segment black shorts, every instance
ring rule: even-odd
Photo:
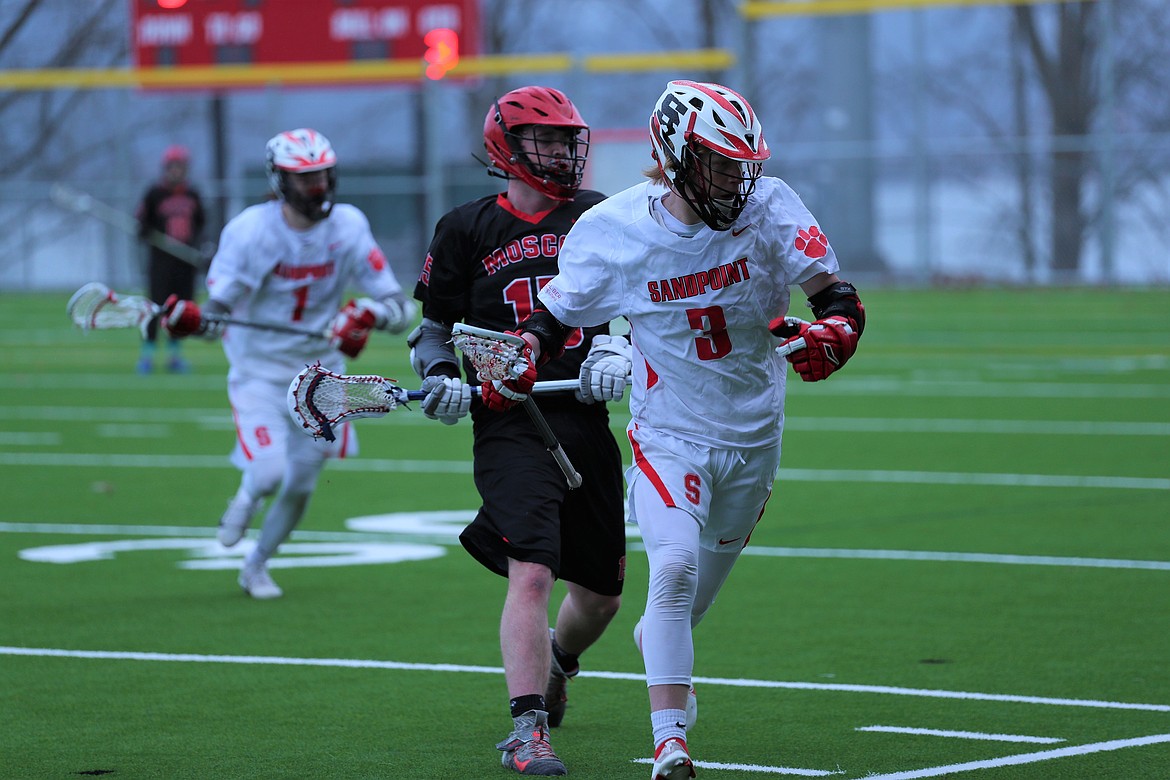
[[[582,487],[570,491],[562,473],[542,443],[527,413],[520,406],[501,414],[478,407],[474,413],[474,477],[484,505],[459,537],[465,549],[483,565],[506,578],[508,558],[547,565],[555,576],[602,595],[621,595],[625,564],[624,496],[620,453],[603,409],[589,409],[576,404],[567,410],[545,409],[545,416],[583,481]]]
[[[151,300],[160,305],[164,304],[170,295],[175,294],[181,299],[190,300],[194,298],[196,278],[196,271],[195,267],[168,254],[152,250],[148,268],[148,293]],[[148,323],[147,338],[154,341],[158,332],[159,322],[156,317]]]

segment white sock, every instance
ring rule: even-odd
[[[686,736],[686,711],[682,709],[665,709],[651,712],[651,720],[654,742],[656,748],[665,741],[672,738],[685,742]]]

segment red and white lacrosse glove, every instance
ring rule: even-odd
[[[503,412],[522,402],[532,392],[537,376],[537,369],[531,346],[525,346],[520,354],[527,362],[527,368],[517,379],[497,380],[483,383],[481,390],[481,401],[490,409],[497,412]]]
[[[176,337],[198,336],[209,339],[218,339],[222,334],[224,324],[216,320],[205,318],[199,306],[194,301],[181,299],[173,294],[166,299],[160,314],[160,320],[169,334]]]
[[[776,318],[768,326],[773,335],[787,339],[776,348],[778,353],[787,358],[804,381],[818,381],[826,378],[845,364],[856,351],[860,335],[850,318],[835,315],[809,323],[795,317]]]
[[[348,356],[356,358],[365,347],[371,332],[377,323],[377,314],[372,308],[361,306],[355,300],[350,300],[336,315],[330,327],[330,346]]]

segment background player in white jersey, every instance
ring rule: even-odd
[[[654,779],[677,780],[695,776],[686,741],[685,706],[693,668],[692,628],[703,618],[763,513],[779,468],[787,366],[775,349],[801,338],[806,347],[787,356],[804,381],[823,380],[853,356],[866,319],[855,287],[839,279],[837,259],[823,232],[797,195],[781,179],[760,176],[769,153],[758,118],[742,95],[717,84],[673,80],[659,98],[649,121],[654,164],[646,173],[650,180],[616,195],[581,216],[561,250],[559,274],[542,289],[539,308],[519,327],[536,356],[558,349],[568,329],[623,317],[630,321],[634,354],[629,435],[634,463],[627,472],[629,512],[640,529],[648,553],[650,578],[646,609],[634,632],[647,672],[655,750]],[[794,284],[806,294],[816,322],[786,318]],[[504,384],[505,391],[524,391],[524,386]]]
[[[497,745],[504,766],[525,775],[564,775],[565,767],[548,742],[548,727],[558,726],[566,710],[566,685],[579,669],[578,657],[599,638],[620,606],[625,558],[620,450],[610,430],[604,402],[622,398],[630,364],[626,340],[608,335],[608,322],[572,333],[562,353],[540,366],[541,380],[581,378],[581,396],[541,396],[540,407],[584,482],[572,492],[522,409],[499,415],[475,403],[449,340],[456,321],[494,330],[511,330],[531,312],[540,286],[556,274],[560,244],[576,219],[604,197],[596,191],[580,190],[590,131],[574,104],[558,90],[532,85],[510,91],[493,103],[485,118],[484,143],[491,162],[489,173],[508,179],[507,192],[459,205],[439,221],[414,295],[422,302],[423,323],[409,338],[413,364],[430,393],[422,402],[423,413],[451,425],[471,411],[474,427],[474,477],[484,505],[459,538],[470,554],[490,571],[508,578],[508,588],[500,625],[500,639],[513,731]],[[550,633],[548,615],[551,592],[556,578],[565,581],[568,593],[558,608],[554,631]],[[474,369],[466,365],[467,381],[478,384]],[[483,402],[492,404],[488,385]]]
[[[170,299],[162,317],[171,334],[221,338],[229,362],[228,393],[238,434],[232,461],[243,473],[239,489],[221,519],[217,537],[225,547],[237,544],[266,497],[275,495],[265,517],[257,545],[245,558],[238,584],[254,598],[265,599],[283,595],[268,573],[267,563],[304,515],[326,458],[356,454],[356,436],[347,424],[333,443],[317,441],[297,430],[287,410],[286,392],[292,377],[306,365],[319,361],[326,369],[343,373],[345,355],[357,357],[374,328],[399,333],[412,324],[415,306],[404,295],[372,233],[366,216],[353,205],[334,203],[336,155],[327,138],[313,130],[303,128],[277,134],[266,145],[266,167],[270,185],[278,199],[247,208],[226,225],[207,276],[209,300],[202,309],[191,300]],[[323,336],[293,335],[252,328],[225,328],[212,317],[227,316],[262,323],[291,325]],[[368,296],[342,305],[348,288],[357,287]]]

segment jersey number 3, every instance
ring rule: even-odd
[[[727,329],[727,322],[722,306],[686,309],[689,327],[702,333],[695,339],[698,359],[703,360],[717,360],[731,353],[733,347]]]

